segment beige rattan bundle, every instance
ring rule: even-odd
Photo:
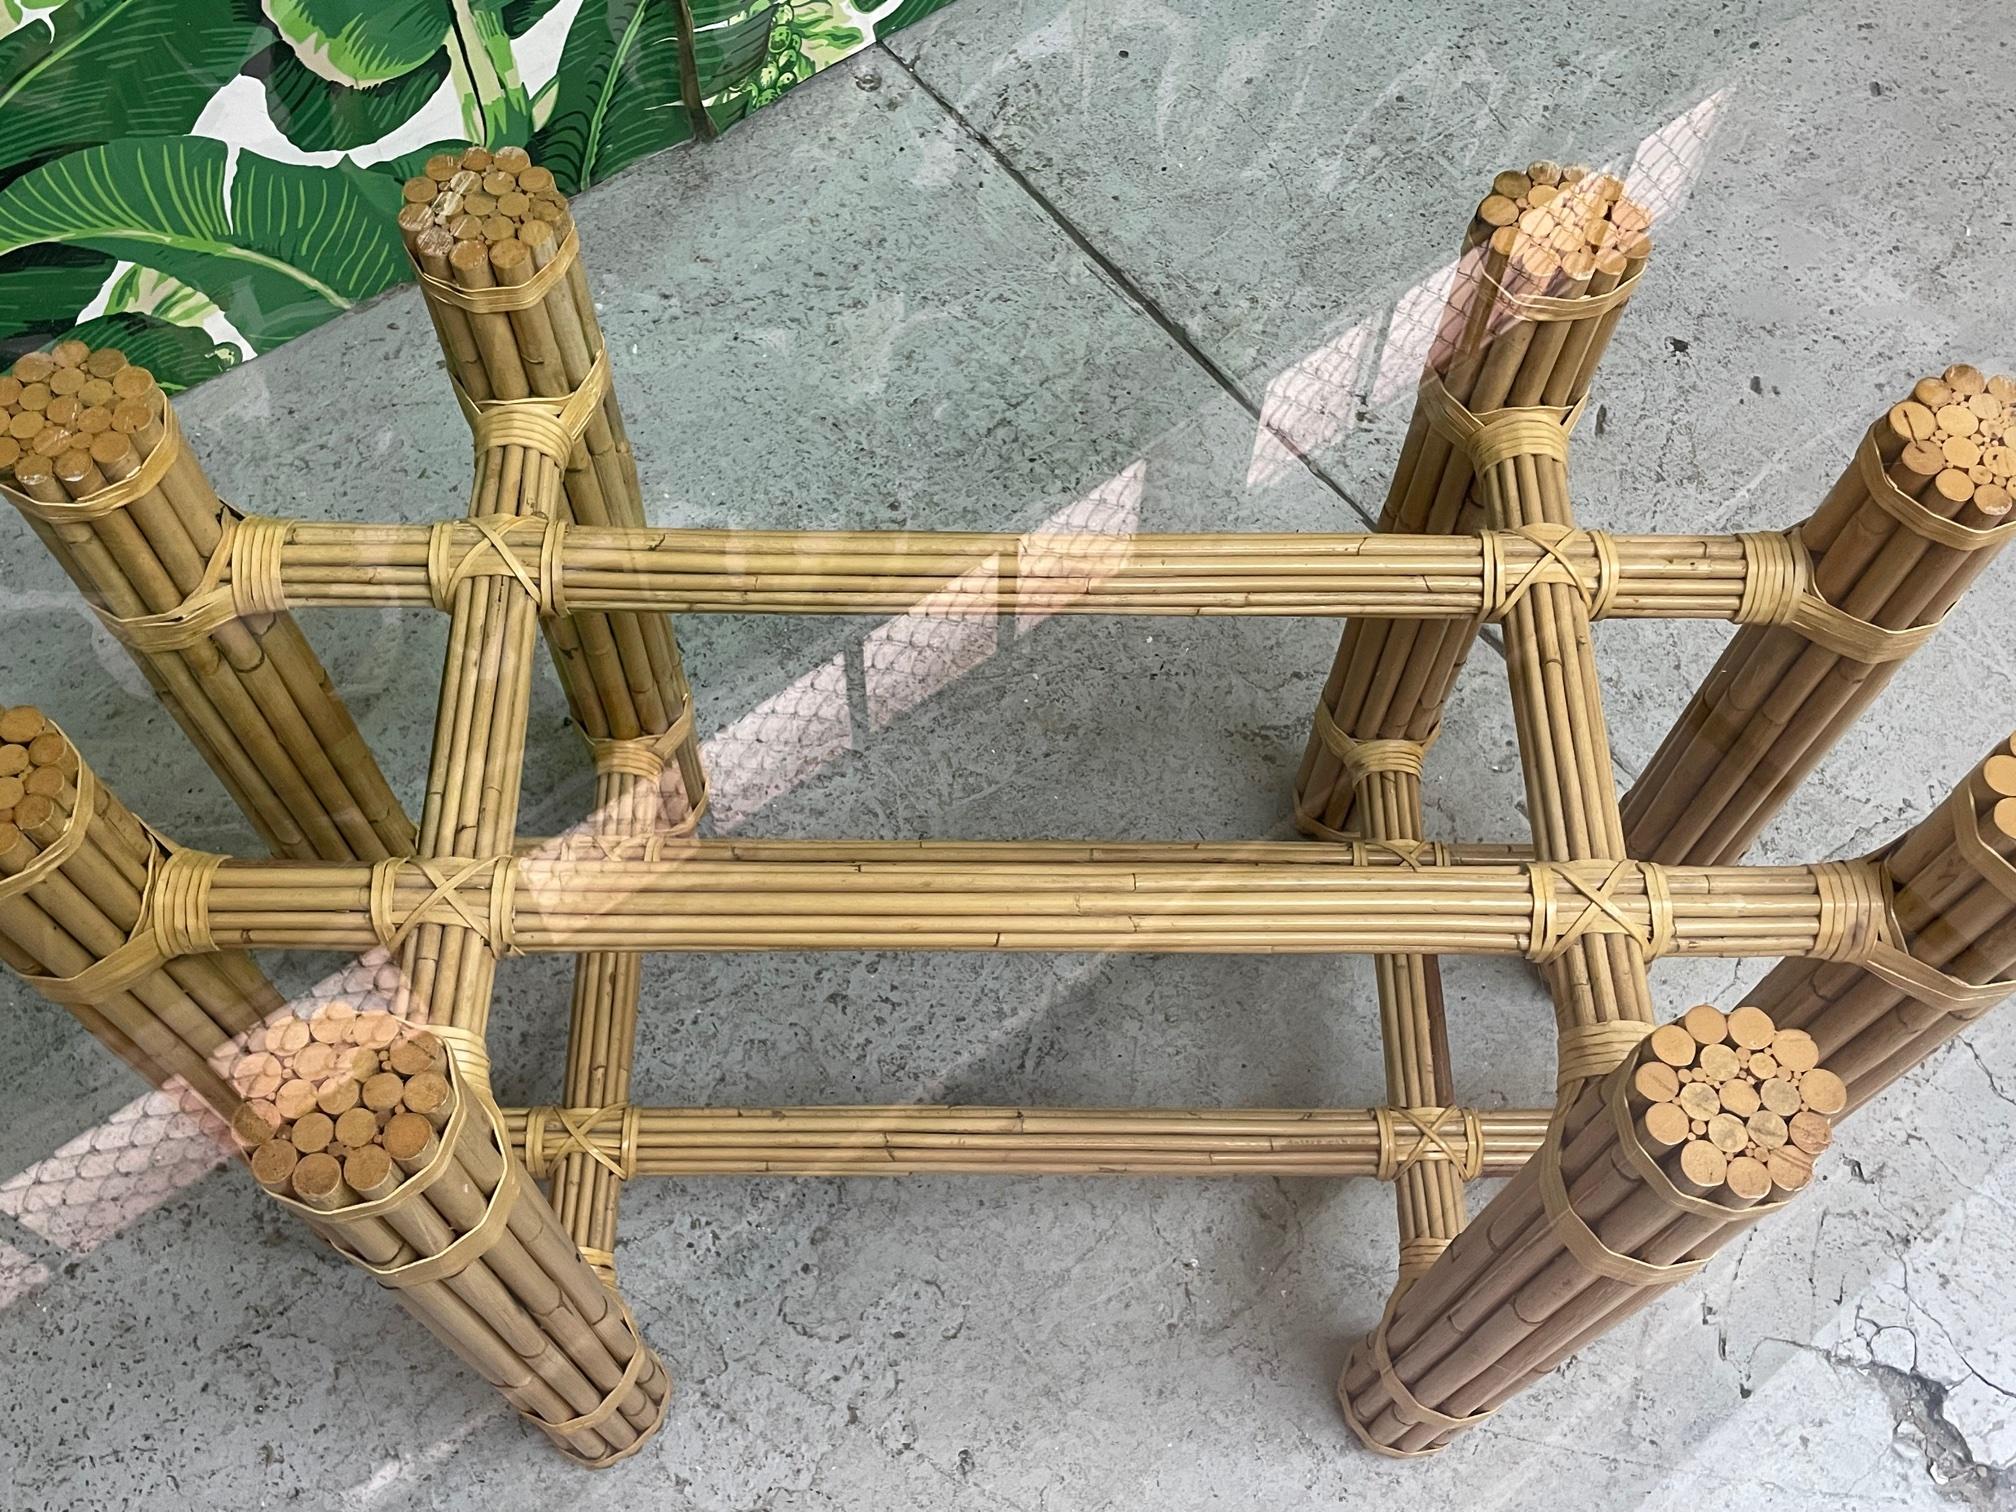
[[[414,830],[293,618],[273,604],[236,604],[212,591],[235,557],[242,560],[277,545],[277,522],[244,518],[219,500],[182,438],[174,412],[148,370],[128,363],[124,353],[71,340],[18,359],[0,389],[0,491],[20,510],[111,631],[128,649],[158,694],[276,855],[368,860],[412,851]]]
[[[511,1150],[482,1078],[481,1060],[450,1057],[441,1037],[383,1014],[331,1010],[269,1025],[235,1070],[246,1095],[276,1083],[272,1097],[251,1097],[233,1122],[255,1179],[339,1251],[394,1293],[402,1305],[574,1459],[593,1468],[632,1455],[663,1423],[671,1382],[627,1311],[578,1252]]]
[[[479,457],[499,441],[532,442],[560,472],[558,491],[516,490],[532,507],[510,508],[508,485],[494,502],[480,496],[471,513],[537,514],[560,525],[643,527],[645,520],[641,490],[567,200],[521,148],[471,149],[428,159],[425,173],[407,182],[400,224],[460,400],[475,432]],[[574,613],[547,587],[547,634],[577,721],[591,741],[650,739],[672,775],[665,782],[666,824],[690,829],[705,808],[705,787],[692,726],[691,696],[668,619],[660,614]]]
[[[1379,524],[1381,532],[1467,533],[1487,523],[1472,488],[1475,469],[1465,439],[1481,423],[1515,414],[1572,431],[1594,373],[1651,252],[1650,217],[1613,176],[1543,162],[1499,174],[1473,217]],[[1353,801],[1340,740],[1403,739],[1425,745],[1435,737],[1444,700],[1475,636],[1475,625],[1357,620],[1347,627],[1320,700],[1316,723],[1296,782],[1297,821],[1310,833],[1331,838],[1350,826]]]
[[[1768,1015],[1748,1006],[1728,1015],[1707,1006],[1653,1032],[1613,1073],[1584,1087],[1561,1112],[1536,1158],[1483,1210],[1426,1275],[1397,1297],[1374,1332],[1355,1348],[1338,1388],[1348,1423],[1367,1446],[1388,1455],[1432,1453],[1456,1433],[1483,1420],[1579,1346],[1690,1275],[1742,1228],[1812,1182],[1812,1159],[1832,1141],[1830,1117],[1844,1106],[1841,1082],[1818,1066],[1813,1042],[1801,1033],[1778,1031]]]
[[[62,1004],[100,1041],[155,1086],[179,1078],[225,1118],[232,1116],[237,1095],[211,1064],[212,1056],[281,1006],[281,997],[246,955],[235,953],[180,955],[191,946],[188,890],[161,885],[161,874],[176,848],[141,823],[82,761],[68,738],[33,707],[23,705],[0,712],[0,916],[0,957],[44,997]]]
[[[1785,626],[1752,625],[1738,632],[1657,752],[1624,806],[1631,854],[1659,861],[1713,863],[1738,859],[1805,776],[1884,687],[2016,529],[2009,512],[2016,479],[2016,382],[1960,363],[1920,383],[1869,428],[1849,465],[1816,512],[1790,534],[1811,557],[1810,593],[1836,612],[1808,614]]]

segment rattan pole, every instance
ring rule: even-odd
[[[1052,863],[1043,871],[1007,863],[761,863],[716,859],[707,846],[636,860],[578,856],[457,859],[452,876],[415,864],[397,867],[384,888],[357,864],[225,862],[208,878],[199,904],[219,948],[367,949],[382,937],[450,930],[475,940],[479,953],[817,948],[1184,951],[1316,951],[1552,955],[1619,942],[1640,962],[1645,940],[1663,932],[1676,952],[1701,955],[1851,954],[1870,931],[1880,903],[1873,872],[1853,866],[1644,869],[1634,862],[1396,868]]]
[[[1516,1289],[1495,1292],[1488,1317],[1474,1307],[1458,1306],[1395,1356],[1405,1372],[1440,1351],[1441,1362],[1425,1369],[1414,1382],[1424,1396],[1454,1415],[1487,1411],[1671,1283],[1644,1276],[1595,1278],[1579,1256],[1562,1252],[1551,1234],[1536,1226],[1518,1257],[1499,1268],[1516,1272]],[[1572,1202],[1606,1247],[1664,1264],[1720,1233],[1729,1221],[1721,1208],[1747,1206],[1763,1198],[1770,1187],[1762,1150],[1739,1145],[1728,1154],[1703,1140],[1688,1141],[1687,1115],[1672,1106],[1649,1106],[1665,1094],[1630,1101],[1639,1114],[1639,1143],[1648,1150],[1671,1149],[1664,1161],[1671,1186],[1690,1197],[1714,1196],[1717,1207],[1676,1216],[1669,1202],[1638,1182],[1633,1165],[1599,1162],[1600,1179],[1586,1182]],[[1438,1437],[1422,1427],[1384,1420],[1373,1431],[1402,1432],[1397,1442],[1405,1449],[1422,1449]],[[1752,1007],[1738,1011],[1762,1023],[1767,1046],[1776,1030]],[[1647,1244],[1673,1245],[1678,1248],[1665,1260],[1648,1251]],[[1640,1052],[1638,1074],[1660,1067],[1652,1055]],[[1723,1091],[1752,1086],[1739,1071]],[[1734,1052],[1723,1046],[1725,1057],[1734,1066]],[[1810,1181],[1810,1165],[1797,1187]]]
[[[1841,657],[1827,648],[1780,636],[1776,644],[1759,645],[1729,684],[1729,712],[1744,722],[1689,800],[1686,814],[1660,842],[1666,850],[1717,856],[1741,854],[1734,848],[1768,789],[1839,709],[1842,698],[1828,700],[1821,690],[1840,670]],[[1900,591],[1929,544],[1921,535],[1901,527],[1888,510],[1868,501],[1815,564],[1815,588],[1849,615],[1886,629],[1910,629],[1930,593],[1905,601]],[[1907,489],[1937,518],[1953,518],[1964,501],[1944,496],[1936,486],[1944,469],[1922,479],[1913,466],[1917,447],[1905,451],[1898,466],[1912,482]],[[1856,683],[1876,669],[1866,663],[1853,663]]]
[[[1612,178],[1584,173],[1565,183],[1539,184],[1528,175],[1500,175],[1511,196],[1494,187],[1473,217],[1443,330],[1424,372],[1424,382],[1474,416],[1513,405],[1569,423],[1622,307],[1615,298],[1600,299],[1637,272],[1651,252],[1643,217]],[[1347,629],[1322,697],[1327,723],[1356,739],[1432,739],[1447,692],[1466,655],[1475,627],[1372,623]],[[1382,530],[1451,533],[1478,528],[1469,457],[1424,397],[1417,407],[1380,523]],[[1297,779],[1296,812],[1305,830],[1328,838],[1349,824],[1352,795],[1320,719]],[[1589,314],[1577,319],[1565,304],[1540,312],[1529,295],[1562,299],[1589,296]],[[1627,225],[1630,257],[1622,253]]]
[[[593,952],[578,958],[573,987],[564,1092],[569,1108],[599,1110],[614,1106],[620,1110],[628,1102],[642,962],[634,955]],[[551,1199],[562,1224],[585,1259],[607,1283],[614,1285],[614,1249],[621,1188],[634,1153],[620,1148],[608,1155],[596,1149],[575,1149],[561,1159],[553,1179]],[[658,786],[646,776],[652,762],[625,763],[623,753],[611,752],[598,769],[592,828],[604,835],[649,834],[656,828]]]
[[[470,1319],[476,1320],[508,1350],[512,1363],[547,1388],[564,1421],[594,1409],[602,1395],[496,1276],[485,1257],[434,1283],[464,1304]],[[384,1220],[418,1256],[434,1256],[446,1251],[458,1236],[422,1197],[394,1207]],[[555,1439],[578,1454],[600,1457],[632,1447],[637,1437],[620,1412],[599,1425],[592,1437],[570,1434]],[[355,1197],[377,1202],[392,1196],[400,1186],[398,1167],[387,1158],[376,1184],[356,1188]],[[381,1165],[371,1152],[351,1156],[346,1164],[366,1165],[375,1175]],[[406,1289],[424,1293],[434,1288],[425,1284]]]
[[[1744,715],[1741,708],[1729,703],[1740,674],[1753,667],[1752,679],[1768,686],[1802,649],[1798,639],[1772,635],[1761,625],[1738,634],[1721,656],[1625,801],[1627,824],[1634,836],[1656,837],[1669,826],[1734,737]],[[1835,592],[1845,590],[1887,533],[1881,522],[1841,542],[1842,526],[1871,498],[1859,468],[1849,465],[1804,528],[1789,532],[1808,553],[1824,546],[1835,562],[1827,571]],[[1922,495],[1944,463],[1931,438],[1935,425],[1930,411],[1909,402],[1894,406],[1874,428],[1871,438],[1889,480],[1910,497]],[[1701,731],[1701,742],[1681,737],[1682,727]],[[1753,705],[1760,693],[1746,695]]]
[[[1363,1441],[1382,1452],[1410,1456],[1433,1452],[1579,1346],[1697,1268],[1682,1258],[1704,1257],[1766,1209],[1753,1206],[1773,1191],[1767,1165],[1740,1131],[1731,1149],[1692,1136],[1689,1113],[1669,1095],[1695,1084],[1680,1082],[1671,1062],[1684,1059],[1688,1075],[1709,1075],[1710,1050],[1678,1023],[1658,1032],[1680,1046],[1645,1041],[1604,1081],[1584,1085],[1550,1136],[1561,1176],[1551,1191],[1540,1173],[1548,1148],[1470,1224],[1417,1286],[1394,1301],[1372,1338],[1355,1350],[1338,1388],[1347,1419]],[[1739,1080],[1738,1047],[1764,1065],[1778,1033],[1766,1015],[1747,1007],[1725,1020],[1715,1046]],[[1788,1195],[1808,1179],[1788,1166]],[[1758,1122],[1763,1137],[1776,1138],[1768,1121]]]
[[[1661,861],[1724,861],[1740,855],[1803,778],[1897,671],[1914,642],[1901,642],[1887,659],[1856,655],[1790,627],[1749,626],[1739,632],[1665,740],[1625,805],[1633,851]],[[1850,619],[1889,633],[1935,625],[1999,550],[2010,509],[2009,490],[1981,465],[1983,426],[2006,428],[2011,414],[2002,399],[1981,395],[1981,411],[1943,402],[1935,409],[1910,398],[1880,416],[1835,487],[1797,534],[1813,558],[1813,589]]]
[[[688,1174],[882,1174],[1023,1172],[1378,1176],[1396,1162],[1382,1119],[1374,1110],[1106,1109],[1035,1109],[898,1105],[862,1108],[634,1108],[631,1153],[637,1177]],[[1510,1176],[1537,1147],[1551,1115],[1545,1110],[1458,1110],[1431,1140],[1406,1125],[1397,1129],[1401,1156],[1429,1165],[1456,1157],[1481,1164],[1482,1175]],[[503,1110],[512,1141],[536,1177],[553,1170],[576,1137],[555,1108]],[[623,1158],[625,1109],[569,1109],[569,1117],[610,1160]],[[1468,1142],[1473,1128],[1482,1148],[1473,1153]]]
[[[410,850],[412,831],[357,729],[290,615],[274,612],[223,621],[172,646],[148,639],[159,632],[145,617],[179,611],[224,565],[232,532],[248,528],[218,499],[182,440],[153,376],[113,349],[91,350],[73,342],[84,354],[68,371],[88,374],[58,408],[65,423],[45,425],[26,453],[15,447],[0,485],[122,641],[268,843],[281,855],[374,858]],[[0,402],[0,426],[24,416]]]
[[[1577,1309],[1558,1313],[1528,1335],[1521,1348],[1484,1372],[1451,1401],[1464,1412],[1492,1412],[1678,1284],[1637,1287],[1606,1280],[1582,1295]],[[1705,1261],[1742,1235],[1753,1220],[1741,1214],[1763,1200],[1768,1171],[1760,1178],[1761,1163],[1752,1159],[1718,1186],[1698,1193],[1731,1213],[1732,1217],[1691,1216],[1679,1219],[1636,1248],[1636,1255],[1650,1266],[1668,1266]],[[1414,1425],[1403,1440],[1411,1447],[1436,1442],[1430,1430]],[[1601,1308],[1605,1299],[1614,1296],[1617,1303],[1591,1320],[1583,1310]],[[1684,1191],[1684,1172],[1673,1174],[1674,1185]],[[1785,1197],[1795,1189],[1769,1188]]]
[[[551,412],[578,395],[588,399],[565,458],[560,489],[547,514],[573,525],[642,528],[645,522],[641,491],[617,401],[607,383],[606,350],[579,257],[576,229],[549,172],[527,162],[521,170],[462,170],[436,185],[433,199],[408,204],[399,221],[454,378],[473,407],[499,413],[528,401],[547,401]],[[657,737],[678,776],[664,779],[667,822],[691,825],[704,805],[704,784],[690,718],[690,695],[668,619],[657,613],[569,612],[556,602],[547,635],[576,719],[591,739]],[[534,286],[503,315],[467,309],[454,291],[469,284],[454,262],[456,244],[484,249],[497,284]]]
[[[1486,611],[1483,553],[1475,539],[1436,536],[1361,535],[1137,536],[1116,547],[1113,537],[831,532],[786,536],[709,531],[570,528],[558,547],[559,578],[566,602],[581,609],[688,609],[711,612],[888,614],[947,597],[971,611],[1172,615],[1302,615],[1465,619]],[[433,527],[298,523],[288,524],[278,558],[279,585],[290,604],[352,606],[431,603],[427,563]],[[1611,536],[1616,562],[1610,617],[1732,619],[1742,612],[1753,565],[1741,539],[1731,536]],[[1547,549],[1514,534],[1490,542],[1510,579],[1557,570]],[[474,526],[452,527],[452,555],[490,573],[510,570]],[[1586,581],[1600,570],[1592,538],[1581,538],[1556,547]],[[536,579],[544,570],[541,542],[528,538],[510,544],[518,568]]]

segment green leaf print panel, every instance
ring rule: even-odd
[[[351,304],[408,276],[394,221],[401,200],[397,183],[344,162],[328,169],[279,164],[249,152],[239,152],[226,196],[226,145],[202,138],[131,139],[73,153],[28,173],[0,193],[0,255],[37,241],[87,247],[167,273],[208,294],[258,351],[312,328]]]
[[[678,15],[670,0],[583,0],[566,38],[556,78],[557,96],[552,116],[529,145],[535,161],[551,169],[564,190],[570,193],[640,157],[690,138],[693,129],[682,101]]]
[[[123,350],[129,361],[148,368],[166,392],[176,393],[237,364],[241,357],[235,345],[217,342],[200,327],[173,324],[149,315],[128,312],[99,317],[81,324],[71,334],[95,347],[110,346]]]
[[[0,40],[0,175],[67,149],[125,136],[182,133],[195,124],[209,101],[271,39],[254,12],[247,15],[222,0],[69,0],[43,18],[29,21]]]
[[[523,144],[574,194],[648,155],[724,129],[858,50],[941,7],[947,0],[0,0],[0,360],[61,337],[88,308],[94,334],[118,327],[173,384],[189,384],[302,333],[411,274],[394,227],[401,186],[435,151]]]
[[[367,88],[335,83],[311,71],[284,42],[271,48],[246,70],[263,73],[268,116],[292,144],[306,151],[348,151],[383,139],[414,116],[437,92],[451,70],[448,53],[439,47],[424,63],[396,80]]]

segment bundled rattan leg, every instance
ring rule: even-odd
[[[28,354],[0,384],[0,418],[16,428],[0,437],[0,491],[21,511],[112,633],[126,645],[152,686],[276,855],[369,860],[412,851],[413,828],[298,626],[279,603],[235,601],[214,589],[231,564],[278,545],[278,522],[242,517],[219,499],[181,437],[174,412],[146,369],[127,364],[123,352],[60,343],[52,355]]]
[[[246,955],[189,953],[212,950],[204,911],[192,907],[193,885],[218,859],[172,847],[140,823],[82,761],[69,740],[36,710],[24,705],[0,714],[0,750],[31,753],[26,781],[9,775],[0,782],[29,790],[12,796],[13,820],[0,825],[0,957],[44,997],[64,1006],[103,1044],[156,1087],[177,1077],[227,1120],[237,1109],[238,1097],[212,1062],[231,1042],[283,1005],[279,994]]]
[[[362,1267],[573,1459],[594,1468],[633,1454],[664,1421],[670,1381],[626,1310],[579,1254],[510,1148],[478,1061],[448,1056],[440,1039],[379,1012],[355,1013],[348,1005],[268,1029],[260,1064],[281,1056],[286,1074],[300,1075],[313,1054],[326,1074],[312,1100],[248,1103],[234,1125],[257,1181],[354,1263]]]
[[[1623,806],[1631,854],[1655,861],[1713,863],[1735,860],[2005,544],[2012,530],[2010,481],[2016,459],[1997,439],[2016,409],[2016,384],[1963,364],[1920,383],[1869,428],[1849,465],[1814,515],[1790,533],[1799,550],[1796,574],[1768,587],[1752,618],[1783,622],[1747,625],[1736,634],[1655,755]]]
[[[1355,1347],[1337,1390],[1347,1420],[1361,1440],[1379,1453],[1410,1458],[1435,1451],[1578,1349],[1687,1276],[1751,1222],[1811,1182],[1812,1157],[1832,1139],[1827,1115],[1800,1104],[1797,1089],[1776,1074],[1753,1078],[1746,1062],[1775,1049],[1781,1036],[1766,1014],[1747,1008],[1727,1017],[1705,1006],[1658,1030],[1601,1081],[1589,1082],[1563,1107],[1539,1153],[1473,1221],[1416,1284],[1396,1297],[1373,1333]],[[1719,1108],[1706,1121],[1695,1119],[1694,1095]],[[1802,1058],[1813,1042],[1794,1033]],[[1753,1107],[1746,1119],[1720,1107]],[[1708,1137],[1692,1137],[1696,1121],[1704,1122]]]
[[[609,373],[605,344],[580,259],[577,230],[551,175],[518,149],[471,149],[461,155],[439,154],[405,187],[408,204],[399,221],[460,400],[482,448],[497,439],[529,440],[558,429],[565,444],[552,452],[563,468],[559,492],[543,506],[563,525],[643,527],[646,522],[637,470]],[[691,697],[669,619],[661,613],[571,613],[560,595],[557,575],[546,585],[548,641],[576,719],[591,741],[651,739],[665,760],[665,823],[691,829],[705,810],[704,776],[692,727]]]
[[[1380,522],[1382,532],[1473,533],[1483,522],[1466,437],[1483,421],[1520,416],[1572,429],[1598,363],[1650,253],[1649,218],[1610,176],[1540,162],[1499,176],[1473,216]],[[1296,785],[1294,812],[1306,833],[1333,839],[1352,826],[1353,790],[1337,738],[1434,740],[1444,702],[1476,636],[1475,623],[1365,620],[1348,625],[1324,689]]]
[[[2016,988],[2016,854],[2016,742],[2006,742],[1985,758],[1943,805],[1880,852],[1895,888],[1892,916],[1903,937],[1882,940],[1866,964],[1854,965],[1786,960],[1755,987],[1750,998],[1784,1024],[1808,1031],[1828,1065],[1843,1079],[1846,1111],[1857,1109]]]

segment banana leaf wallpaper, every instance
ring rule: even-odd
[[[76,329],[88,341],[121,345],[174,392],[285,342],[411,275],[394,225],[402,180],[444,144],[524,145],[571,193],[663,148],[713,136],[838,60],[943,6],[949,0],[775,0],[55,0],[0,0],[0,360]]]

